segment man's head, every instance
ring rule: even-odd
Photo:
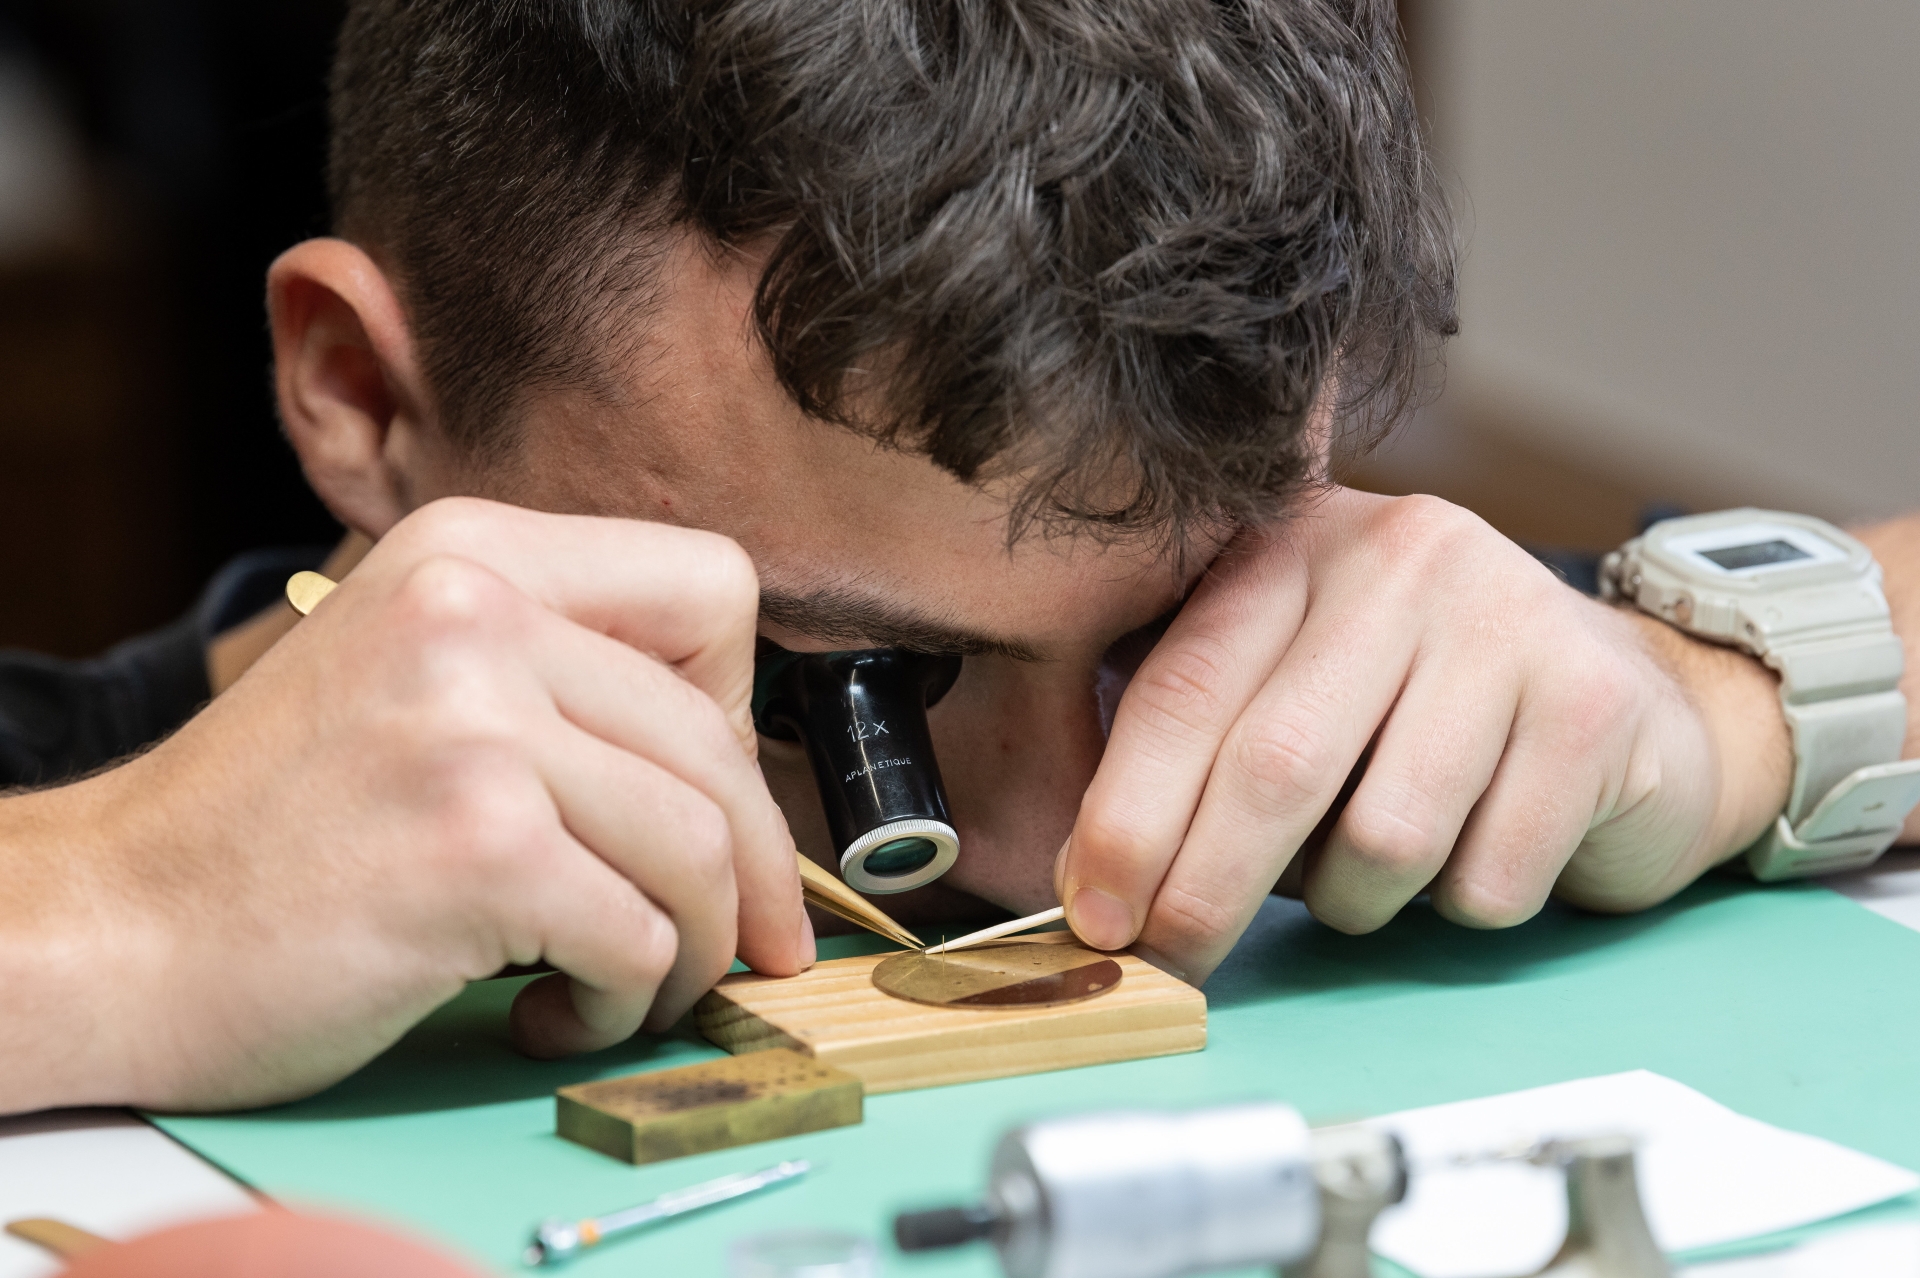
[[[1277,515],[1316,473],[1332,432],[1386,419],[1405,398],[1423,354],[1452,324],[1450,246],[1405,82],[1392,6],[1382,0],[386,0],[354,0],[336,61],[332,171],[340,240],[310,241],[282,257],[270,280],[282,416],[315,486],[347,523],[376,537],[415,504],[449,492],[474,493],[550,509],[671,520],[733,535],[761,568],[766,633],[791,647],[909,646],[980,654],[938,713],[948,723],[995,696],[999,720],[1042,712],[1035,693],[989,689],[990,674],[1050,661],[1067,699],[1043,713],[1086,717],[1092,668],[1108,643],[1166,611],[1234,526]],[[1065,748],[1063,794],[1099,742],[1097,721]]]
[[[1427,339],[1451,326],[1450,244],[1421,150],[1390,5],[1373,0],[510,0],[358,0],[343,31],[334,82],[332,180],[340,233],[371,251],[399,286],[441,425],[462,446],[498,456],[512,447],[527,402],[545,392],[601,393],[626,382],[660,296],[666,248],[678,234],[764,264],[752,296],[752,329],[780,385],[806,413],[924,457],[968,484],[1000,479],[1017,519],[1164,533],[1277,513],[1314,466],[1309,421],[1336,372],[1348,420],[1402,399]]]

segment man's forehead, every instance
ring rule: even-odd
[[[1047,655],[1022,638],[972,626],[923,606],[895,597],[882,587],[866,583],[841,583],[811,586],[785,586],[776,582],[763,583],[760,606],[763,620],[816,642],[851,647],[899,647],[932,654],[964,656],[994,654],[1024,661],[1044,661]]]

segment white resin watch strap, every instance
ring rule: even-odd
[[[1860,768],[1833,786],[1799,826],[1790,825],[1786,816],[1778,818],[1765,836],[1746,851],[1746,862],[1757,879],[1771,881],[1828,873],[1872,864],[1897,838],[1908,814],[1920,801],[1920,759]]]
[[[1795,825],[1842,780],[1860,768],[1899,758],[1906,730],[1906,702],[1897,691],[1799,705],[1787,704],[1782,708],[1792,733],[1796,764],[1793,786],[1784,816]]]
[[[1780,704],[1793,734],[1793,791],[1788,794],[1787,825],[1794,825],[1855,769],[1898,759],[1907,734],[1907,699],[1898,692],[1906,653],[1884,619],[1874,626],[1832,626],[1783,638],[1767,648],[1760,659],[1780,673]]]
[[[1810,636],[1772,648],[1762,659],[1780,673],[1783,711],[1791,732],[1795,759],[1794,776],[1786,810],[1746,855],[1746,863],[1757,878],[1770,881],[1828,873],[1869,865],[1896,840],[1908,813],[1920,800],[1920,760],[1887,763],[1899,759],[1907,729],[1907,702],[1897,688],[1904,660],[1901,644],[1887,629]]]
[[[1899,759],[1907,727],[1907,701],[1897,689],[1904,662],[1901,643],[1884,626],[1865,633],[1811,636],[1773,647],[1762,659],[1781,675],[1781,704],[1792,735],[1795,763],[1792,789],[1784,814],[1788,825],[1795,826],[1839,783],[1860,768]]]

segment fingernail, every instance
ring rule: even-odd
[[[801,958],[803,970],[813,967],[817,960],[817,941],[814,926],[809,912],[802,906],[803,941]]]
[[[1135,929],[1131,910],[1118,898],[1096,887],[1082,887],[1075,892],[1068,908],[1069,924],[1077,936],[1093,948],[1101,950],[1119,950],[1134,940]]]

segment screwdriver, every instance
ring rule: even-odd
[[[645,1204],[598,1217],[578,1221],[550,1220],[540,1225],[522,1256],[525,1263],[532,1267],[562,1264],[584,1250],[618,1236],[632,1233],[669,1219],[758,1192],[806,1175],[813,1168],[809,1161],[793,1160],[753,1173],[738,1173],[662,1195]]]

